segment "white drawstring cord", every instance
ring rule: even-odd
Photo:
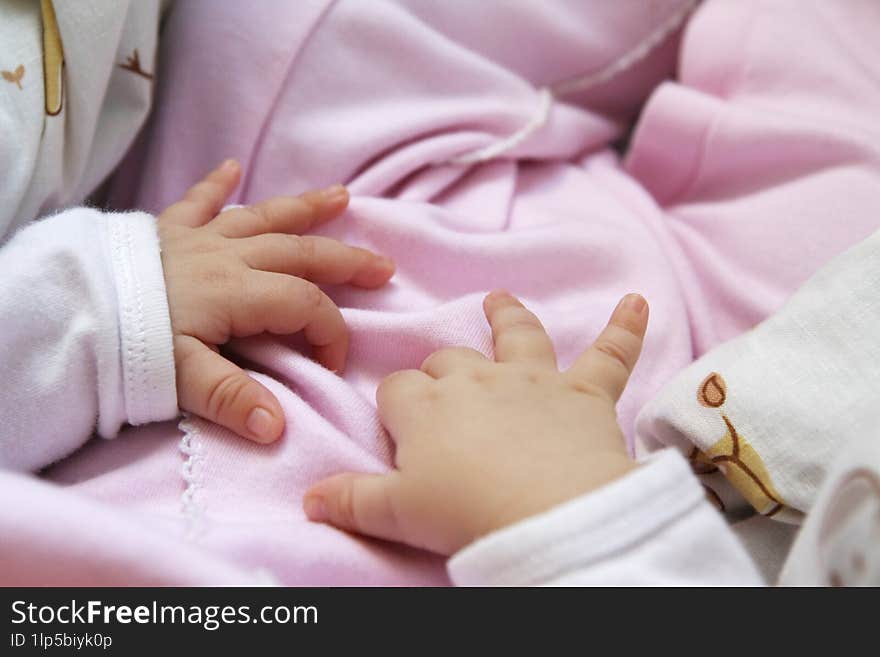
[[[553,100],[553,93],[545,87],[538,90],[539,101],[537,110],[532,118],[518,131],[506,138],[488,146],[466,154],[449,159],[443,164],[465,165],[492,160],[502,154],[514,148],[521,143],[546,124],[548,119]]]
[[[511,135],[488,146],[436,163],[440,165],[468,165],[492,160],[509,151],[522,143],[543,127],[548,122],[554,98],[560,98],[573,93],[582,92],[605,83],[626,71],[645,58],[674,32],[697,6],[701,0],[688,0],[662,24],[635,47],[600,70],[538,89],[538,106],[532,118],[521,128]]]
[[[690,0],[684,4],[655,30],[632,49],[603,68],[598,71],[569,80],[555,83],[550,87],[555,97],[561,97],[588,90],[594,87],[605,83],[626,71],[645,58],[660,45],[683,23],[685,19],[697,6],[700,0]]]

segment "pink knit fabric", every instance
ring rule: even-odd
[[[442,558],[310,524],[300,509],[302,492],[321,477],[344,470],[382,471],[392,464],[394,450],[377,421],[373,393],[381,378],[398,369],[415,367],[435,349],[460,343],[490,353],[492,343],[479,306],[486,291],[501,286],[518,295],[544,320],[565,367],[591,341],[621,294],[636,290],[647,296],[653,313],[643,356],[619,409],[629,439],[636,412],[672,375],[699,354],[766,317],[822,263],[880,226],[880,62],[875,55],[880,9],[875,2],[705,2],[679,33],[646,50],[672,28],[687,2],[535,2],[427,3],[413,2],[179,3],[165,26],[154,121],[116,180],[117,195],[155,212],[175,200],[189,184],[225,156],[239,157],[247,171],[237,203],[344,181],[355,196],[348,214],[320,231],[394,257],[399,271],[388,287],[375,291],[332,289],[353,334],[349,369],[341,379],[300,355],[297,338],[261,338],[234,343],[229,350],[278,395],[287,415],[287,431],[277,446],[258,447],[200,419],[180,452],[181,432],[171,423],[126,431],[114,441],[96,441],[36,479],[0,474],[0,495],[28,503],[0,511],[0,575],[6,582],[124,584],[146,583],[445,584]],[[610,147],[641,108],[641,114],[624,163]]]

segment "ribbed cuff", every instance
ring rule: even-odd
[[[175,418],[178,413],[171,323],[155,218],[145,213],[136,212],[123,214],[110,214],[102,217],[110,237],[113,268],[116,281],[125,403],[128,423],[135,425]]]

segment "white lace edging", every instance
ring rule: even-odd
[[[199,502],[198,495],[201,488],[201,479],[198,467],[203,458],[199,429],[188,414],[184,414],[178,426],[184,434],[180,441],[178,449],[185,459],[181,466],[180,473],[186,485],[181,496],[181,510],[185,523],[185,531],[187,538],[194,539],[203,531],[205,522],[204,511]]]
[[[440,165],[468,165],[492,160],[518,146],[547,124],[554,100],[573,93],[583,92],[605,83],[628,70],[644,59],[673,33],[696,7],[701,0],[688,0],[674,13],[655,30],[628,52],[597,71],[537,89],[539,101],[535,113],[524,126],[511,135],[488,146],[436,163]]]

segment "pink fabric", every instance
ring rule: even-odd
[[[490,162],[464,165],[446,162],[505,139],[541,116],[542,90],[602,69],[631,51],[688,2],[535,2],[427,3],[413,2],[179,3],[166,25],[154,122],[116,181],[117,196],[158,211],[222,157],[238,156],[247,170],[238,203],[342,181],[356,194],[349,213],[322,232],[393,256],[399,270],[390,286],[379,291],[331,290],[353,332],[350,368],[340,379],[298,354],[296,338],[240,341],[229,349],[281,398],[288,428],[279,445],[259,448],[199,420],[192,489],[185,493],[179,432],[172,424],[128,430],[113,442],[97,441],[45,473],[44,482],[0,474],[3,499],[27,499],[27,506],[0,511],[0,575],[5,581],[67,583],[234,583],[260,580],[262,570],[284,584],[441,584],[447,581],[441,558],[309,524],[299,508],[303,491],[320,477],[344,470],[383,471],[394,454],[376,419],[373,396],[380,378],[398,369],[416,367],[433,349],[460,343],[490,353],[490,338],[479,305],[493,287],[509,288],[540,314],[566,366],[589,343],[621,294],[637,289],[651,301],[652,317],[644,354],[619,409],[629,440],[636,412],[665,381],[699,354],[766,317],[823,262],[880,226],[880,61],[874,56],[880,9],[875,2],[706,2],[690,21],[682,40],[675,34],[637,64],[596,87],[555,99],[541,128]],[[646,101],[624,164],[610,147]],[[663,83],[678,63],[678,81]]]

